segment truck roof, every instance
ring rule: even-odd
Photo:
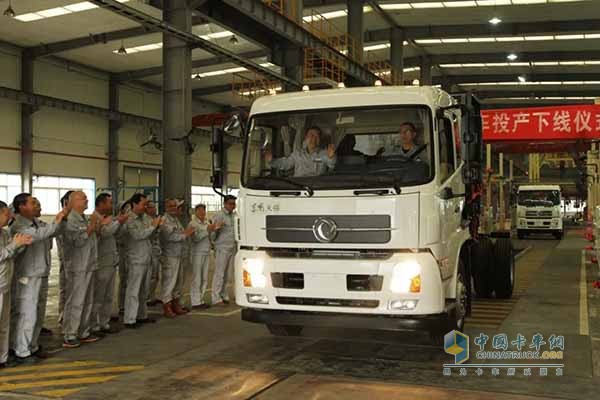
[[[559,185],[522,185],[517,189],[520,191],[540,191],[538,190],[547,191],[556,190],[560,191],[561,189]]]
[[[447,93],[435,87],[429,86],[376,86],[372,87],[327,89],[295,92],[264,96],[256,100],[251,107],[251,114],[278,112],[296,110],[370,106],[393,105],[427,105],[433,107],[439,106],[444,107],[454,104],[452,97]]]

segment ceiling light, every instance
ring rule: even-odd
[[[63,15],[72,13],[68,9],[61,7],[57,7],[49,9],[48,9],[36,12],[38,14],[45,18],[49,18]]]
[[[128,53],[125,47],[123,42],[122,40],[120,48],[117,50],[117,54],[120,55],[127,55]]]
[[[235,35],[233,36],[231,36],[230,40],[229,38],[229,43],[233,45],[237,45],[239,42],[239,41]]]
[[[199,73],[198,73],[194,75],[192,79],[196,80],[200,80],[202,78]]]
[[[516,60],[517,58],[518,60],[518,56],[516,54],[512,53],[508,55],[507,54],[507,59],[511,60],[512,61]]]
[[[14,18],[16,15],[16,14],[12,7],[12,0],[9,0],[9,4],[7,8],[4,12],[3,15],[10,18]]]
[[[63,7],[73,12],[79,12],[88,10],[98,8],[98,6],[90,2],[87,1],[83,2],[67,5]]]
[[[489,20],[489,23],[493,25],[497,25],[503,21],[501,19],[497,17],[494,17]]]
[[[45,18],[35,13],[25,13],[27,14],[22,14],[15,17],[14,18],[22,22],[29,22],[39,20]]]
[[[527,81],[527,80],[525,76],[524,75],[520,75],[519,77],[518,75],[518,81],[522,83],[528,82]]]

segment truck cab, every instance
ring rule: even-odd
[[[426,330],[436,339],[453,329],[462,329],[470,305],[472,253],[478,228],[482,149],[479,109],[473,110],[435,87],[373,87],[309,91],[261,97],[252,105],[244,137],[244,153],[236,227],[239,248],[235,263],[235,295],[245,321],[264,323],[275,335],[296,335],[306,326],[327,326],[392,330]]]
[[[557,185],[522,185],[518,188],[517,197],[517,234],[520,239],[524,238],[527,234],[536,233],[550,233],[560,240],[563,236],[563,224],[561,202],[561,188]]]

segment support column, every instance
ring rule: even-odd
[[[186,155],[184,141],[173,141],[172,138],[179,138],[187,134],[191,128],[192,113],[191,108],[192,99],[191,92],[191,50],[187,43],[173,36],[163,34],[163,99],[162,103],[163,115],[163,150],[161,190],[162,200],[173,197],[183,198],[189,206],[191,199],[191,164],[190,155]],[[191,10],[187,5],[187,0],[171,0],[164,3],[163,14],[163,20],[177,28],[190,32],[192,27]]]
[[[391,42],[390,53],[390,57],[392,73],[392,85],[402,85],[404,77],[403,76],[404,63],[403,59],[404,41],[404,33],[401,29],[397,28],[392,28],[390,34]]]
[[[492,164],[492,153],[491,144],[487,143],[486,146],[486,175],[487,175],[485,184],[486,186],[485,209],[484,212],[485,220],[484,218],[485,225],[485,229],[486,233],[491,232],[492,228],[493,221],[492,204]]]
[[[284,12],[288,19],[292,20],[301,25],[303,14],[304,4],[304,0],[286,0],[283,5],[284,9]]]
[[[37,110],[34,106],[26,104],[21,104],[21,160],[20,164],[21,186],[22,192],[32,193],[33,165],[33,115]],[[33,93],[34,67],[34,58],[23,52],[21,62],[21,90],[27,93]]]
[[[118,194],[119,181],[118,160],[118,133],[121,126],[121,122],[114,120],[109,120],[108,133],[108,183],[111,190],[115,191],[115,201]],[[109,109],[112,111],[119,111],[119,83],[111,75],[109,82]]]
[[[499,210],[499,222],[500,230],[505,230],[505,224],[506,220],[505,218],[506,214],[505,205],[505,190],[504,192],[506,180],[504,178],[504,158],[503,153],[499,153],[499,202],[498,206]]]
[[[364,33],[363,26],[363,12],[364,0],[347,0],[347,7],[348,11],[347,20],[347,30],[353,41],[354,46],[349,49],[349,57],[361,63],[363,62],[363,37]]]
[[[441,89],[446,92],[449,93],[453,92],[452,91],[452,86],[453,86],[450,80],[447,76],[442,76],[441,83]]]
[[[423,86],[430,86],[432,83],[432,66],[431,59],[426,56],[421,58],[420,71],[420,85]]]
[[[300,47],[291,45],[283,45],[283,47],[278,47],[273,50],[272,58],[274,63],[282,67],[284,75],[299,82],[304,82],[304,49]],[[284,84],[282,89],[286,92],[298,90],[295,87]]]

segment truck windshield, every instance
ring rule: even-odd
[[[373,108],[350,108],[264,114],[254,115],[250,122],[244,160],[243,183],[246,187],[265,190],[298,188],[302,184],[314,189],[341,189],[412,186],[429,182],[433,177],[433,146],[430,110],[424,106]]]
[[[518,196],[518,204],[522,206],[552,206],[560,204],[560,192],[556,190],[541,190],[539,191],[519,191]]]

